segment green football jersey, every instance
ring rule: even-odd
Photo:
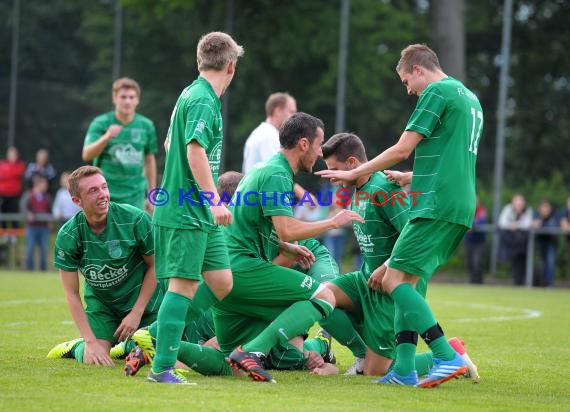
[[[157,139],[155,126],[151,120],[142,115],[136,113],[134,118],[129,124],[122,124],[115,116],[115,112],[108,112],[95,118],[90,125],[85,138],[84,145],[94,143],[104,134],[111,125],[119,125],[123,127],[120,133],[114,138],[110,140],[101,154],[93,160],[93,165],[100,167],[106,179],[111,196],[111,200],[118,203],[126,203],[143,209],[148,183],[144,173],[145,155],[157,153]]]
[[[410,219],[421,217],[442,220],[471,227],[475,211],[475,189],[476,179],[475,172],[478,146],[483,126],[483,113],[478,98],[458,80],[448,77],[443,80],[431,83],[420,96],[415,109],[405,129],[421,133],[424,137],[416,147],[411,191],[422,193],[417,196],[417,203],[411,206]]]
[[[260,167],[255,167],[243,177],[238,186],[230,204],[230,209],[233,214],[233,222],[226,230],[230,260],[232,270],[250,270],[255,267],[256,263],[271,262],[277,255],[279,251],[279,239],[272,222],[271,216],[293,216],[292,205],[294,201],[293,180],[293,172],[285,156],[280,151]]]
[[[202,192],[193,175],[189,166],[187,154],[187,146],[190,142],[194,141],[204,148],[209,161],[211,171],[215,184],[217,184],[222,148],[222,141],[223,129],[220,100],[207,80],[200,76],[192,84],[183,90],[177,101],[171,117],[171,121],[167,137],[171,141],[166,157],[164,174],[161,186],[168,193],[169,199],[163,206],[156,206],[154,210],[153,222],[158,225],[171,228],[190,229],[197,229],[209,232],[216,228],[207,197],[214,194]]]
[[[356,189],[352,197],[351,210],[355,211],[364,219],[364,223],[352,221],[354,231],[363,259],[362,273],[367,277],[371,276],[371,272],[384,263],[390,256],[394,245],[401,231],[407,222],[412,197],[406,195],[399,185],[388,180],[383,172],[375,172],[362,187]],[[368,193],[368,198],[364,195]]]
[[[132,206],[110,202],[106,228],[100,235],[94,234],[90,228],[82,211],[78,213],[61,227],[57,235],[54,250],[54,265],[59,269],[72,272],[79,271],[85,278],[84,297],[94,297],[119,314],[130,311],[138,298],[146,269],[143,255],[154,255],[154,247],[151,221],[147,213]],[[162,290],[158,286],[146,309],[146,312],[156,312],[162,299]]]

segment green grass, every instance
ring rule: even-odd
[[[152,411],[173,410],[216,411],[357,411],[400,410],[410,411],[444,410],[478,411],[486,410],[521,411],[570,410],[570,349],[569,336],[570,291],[502,287],[434,284],[430,286],[428,298],[440,322],[450,336],[456,335],[466,340],[471,358],[477,362],[483,380],[477,386],[464,379],[453,381],[431,390],[373,385],[370,377],[312,376],[305,372],[275,372],[276,385],[252,382],[245,378],[191,376],[198,386],[185,387],[147,384],[145,380],[146,369],[138,376],[131,378],[123,376],[121,364],[111,368],[81,365],[71,360],[49,360],[44,358],[51,347],[60,342],[77,336],[77,331],[68,313],[57,273],[40,274],[20,272],[0,272],[0,410],[42,410],[49,411],[98,410]],[[336,345],[335,349],[342,371],[352,363],[349,351]]]

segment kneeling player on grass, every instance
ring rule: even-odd
[[[69,179],[69,189],[73,202],[83,209],[62,226],[57,235],[54,251],[54,264],[59,270],[70,312],[82,337],[57,345],[48,353],[47,358],[75,358],[78,362],[110,366],[115,365],[109,352],[114,343],[127,341],[126,347],[118,346],[116,358],[135,345],[128,339],[139,327],[148,325],[155,320],[163,294],[157,283],[154,272],[154,248],[151,222],[147,213],[135,207],[111,202],[107,184],[100,169],[92,166],[83,166],[73,172]],[[84,297],[86,308],[84,309],[79,292],[79,271],[85,278]]]
[[[282,243],[313,237],[330,229],[339,227],[355,219],[362,220],[356,213],[344,210],[332,218],[315,222],[302,222],[292,217],[293,176],[300,171],[311,171],[317,158],[322,155],[320,147],[324,139],[324,126],[320,120],[305,113],[295,113],[282,125],[279,136],[282,149],[261,167],[254,169],[244,177],[237,189],[242,193],[251,192],[258,195],[250,198],[248,204],[235,204],[229,207],[235,217],[234,221],[226,230],[232,271],[234,275],[234,288],[213,310],[217,336],[222,352],[227,353],[232,364],[247,372],[255,380],[272,382],[273,378],[265,369],[262,360],[276,344],[285,342],[304,333],[315,322],[331,314],[335,305],[333,294],[313,279],[294,270],[272,264]]]
[[[266,369],[291,370],[308,370],[316,374],[326,375],[338,373],[338,368],[332,364],[335,360],[331,350],[331,337],[322,329],[315,338],[305,341],[300,337],[294,338],[283,344],[279,344],[272,348],[265,360]],[[207,311],[198,319],[186,325],[184,337],[178,358],[180,362],[205,375],[231,375],[232,368],[225,364],[224,355],[215,349],[219,349],[215,334],[211,311]],[[332,280],[339,274],[338,267],[326,248],[314,239],[307,239],[298,243],[312,254],[306,257],[302,255],[299,262],[295,261],[296,254],[281,253],[273,260],[274,264],[292,268],[306,274],[316,280]],[[153,323],[150,327],[139,330],[133,336],[139,347],[132,350],[126,359],[125,373],[130,376],[135,375],[143,365],[151,363],[154,356],[157,324]],[[233,196],[243,175],[239,172],[229,171],[219,176],[217,189],[221,199],[229,201]],[[296,246],[288,245],[295,251]]]
[[[348,368],[345,374],[353,375],[362,373],[362,367],[367,348],[365,343],[354,327],[352,321],[343,310],[335,309],[329,316],[318,323],[340,344],[349,348],[355,358],[354,364]],[[283,254],[279,254],[272,263],[296,270],[309,276],[320,283],[331,281],[339,275],[339,269],[329,250],[317,240],[313,238],[300,240],[297,244],[308,249],[314,256],[314,262],[305,267],[303,267]],[[217,189],[221,199],[227,202],[234,197],[238,185],[243,177],[241,173],[234,171],[229,171],[219,176]],[[238,198],[233,198],[236,203]]]
[[[363,374],[376,376],[385,375],[391,366],[395,357],[394,322],[395,311],[393,299],[385,292],[372,289],[368,286],[373,269],[385,270],[384,262],[388,259],[401,231],[407,223],[411,196],[404,194],[399,186],[381,172],[377,172],[364,175],[353,181],[344,181],[346,185],[354,186],[351,208],[362,216],[364,223],[353,222],[353,227],[363,258],[363,264],[361,270],[342,275],[326,284],[334,293],[338,308],[346,309],[356,317],[358,323],[362,326],[360,331],[368,347],[364,363]],[[329,170],[338,170],[345,171],[354,169],[367,161],[364,145],[358,136],[348,133],[341,133],[331,137],[322,147],[323,156]],[[420,376],[427,374],[433,366],[433,356],[431,352],[416,355],[416,368]],[[424,297],[428,286],[424,280],[420,280],[417,285],[418,292]],[[456,337],[453,342],[458,345],[457,350],[464,352],[463,344]]]

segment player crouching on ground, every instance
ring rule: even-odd
[[[82,337],[55,346],[48,354],[47,358],[74,358],[81,363],[114,366],[113,360],[130,351],[134,344],[129,338],[138,328],[148,325],[155,320],[163,294],[157,286],[154,270],[154,247],[151,220],[147,213],[133,206],[111,202],[106,181],[98,167],[83,166],[73,172],[69,179],[69,189],[73,202],[83,209],[62,226],[57,235],[54,251],[54,264],[59,270],[69,310]],[[85,277],[84,298],[86,305],[84,310],[79,291],[79,272]],[[109,354],[113,344],[126,341],[126,345],[119,345]]]

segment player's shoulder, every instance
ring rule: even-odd
[[[373,192],[380,190],[386,191],[390,191],[400,187],[397,183],[390,181],[383,172],[379,171],[372,174],[370,179],[368,183],[369,189]]]
[[[56,242],[58,243],[62,242],[77,241],[81,236],[81,227],[87,224],[83,210],[81,210],[77,213],[60,227],[56,236]]]
[[[150,218],[146,212],[134,206],[127,204],[121,203],[109,202],[109,214],[112,218],[115,223],[131,223],[136,224],[142,220],[146,220],[150,221]]]
[[[113,123],[115,119],[115,115],[113,111],[108,112],[104,113],[98,115],[93,119],[92,124],[111,124]]]

